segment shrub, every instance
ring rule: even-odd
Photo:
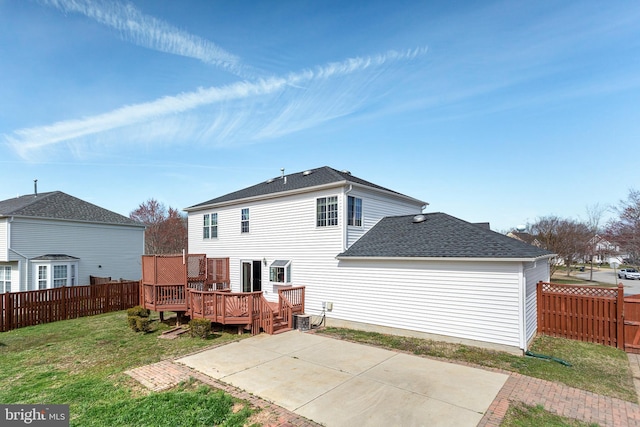
[[[199,337],[205,340],[209,335],[211,331],[211,321],[206,319],[193,319],[189,321],[190,331],[190,337]]]
[[[149,317],[150,315],[150,310],[144,308],[140,306],[136,306],[131,308],[127,309],[127,315],[130,317],[136,316],[141,317]]]
[[[128,325],[133,331],[138,332],[139,330],[137,326],[137,320],[141,317],[137,316],[128,316],[127,319]]]
[[[146,333],[151,331],[151,320],[147,317],[139,317],[139,315],[136,319],[136,326],[137,330]]]

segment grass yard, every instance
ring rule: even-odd
[[[246,402],[236,402],[231,396],[205,386],[196,384],[183,384],[173,390],[159,393],[151,393],[123,372],[131,368],[190,353],[215,344],[239,339],[238,334],[216,333],[206,340],[184,336],[174,340],[157,339],[158,334],[169,327],[154,320],[156,331],[146,334],[133,332],[127,325],[126,312],[124,311],[24,328],[0,334],[0,403],[8,403],[70,404],[71,425],[84,426],[152,426],[197,426],[210,425],[243,426],[253,411]]]
[[[408,352],[415,354],[469,363],[481,366],[496,368],[546,380],[563,383],[569,386],[633,402],[638,402],[627,357],[623,351],[611,347],[559,338],[541,336],[535,339],[531,349],[533,353],[552,356],[570,362],[573,367],[568,367],[556,362],[535,358],[518,356],[507,353],[459,344],[346,329],[329,327],[324,329],[318,329],[317,333],[357,342]]]
[[[540,406],[533,407],[519,403],[512,403],[509,408],[503,421],[500,427],[538,427],[542,426],[549,427],[598,427],[598,424],[586,423],[552,414],[545,410]]]

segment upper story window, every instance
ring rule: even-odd
[[[241,233],[249,233],[249,208],[243,208],[241,212]]]
[[[348,196],[348,226],[362,226],[362,199],[351,196]]]
[[[329,197],[317,198],[317,227],[332,226],[338,226],[338,200],[337,196],[333,196]]]
[[[211,214],[205,214],[203,218],[204,218],[203,225],[203,239],[213,239],[218,237],[218,216],[216,212]]]
[[[0,293],[5,293],[11,292],[11,266],[0,266]]]
[[[270,281],[277,283],[291,283],[291,261],[287,260],[276,260],[271,264],[270,269]]]

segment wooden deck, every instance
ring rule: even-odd
[[[228,259],[208,259],[202,255],[186,255],[187,259],[181,256],[143,256],[143,279],[141,283],[141,305],[145,308],[162,313],[166,311],[177,312],[191,317],[208,319],[215,323],[227,325],[237,325],[257,334],[261,331],[272,334],[293,328],[293,315],[304,313],[305,286],[279,289],[277,303],[267,301],[262,292],[234,293],[230,291],[228,276]],[[215,268],[216,272],[211,272],[209,268]]]

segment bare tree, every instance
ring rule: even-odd
[[[168,209],[161,203],[154,199],[150,199],[143,203],[135,210],[130,213],[130,218],[143,223],[148,227],[145,231],[145,254],[162,254],[179,253],[186,247],[187,241],[187,227],[186,218],[177,210],[170,207]]]
[[[570,273],[570,269],[575,260],[585,255],[590,233],[587,226],[580,222],[573,220],[560,218],[556,216],[549,216],[540,218],[533,224],[529,226],[531,234],[535,236],[544,248],[555,253],[563,262],[567,268],[567,277]],[[550,268],[552,276],[557,270],[558,266],[558,262],[553,262]]]
[[[587,216],[585,224],[591,237],[590,238],[587,244],[587,253],[590,264],[590,281],[593,281],[593,258],[597,251],[599,246],[601,222],[604,214],[607,211],[608,207],[599,203],[594,203],[596,204],[586,206],[586,214]]]
[[[640,191],[631,189],[629,192],[628,199],[620,201],[618,206],[614,207],[614,212],[618,214],[618,218],[610,222],[607,227],[607,234],[614,242],[620,246],[621,250],[627,254],[631,262],[637,264],[640,257]]]

